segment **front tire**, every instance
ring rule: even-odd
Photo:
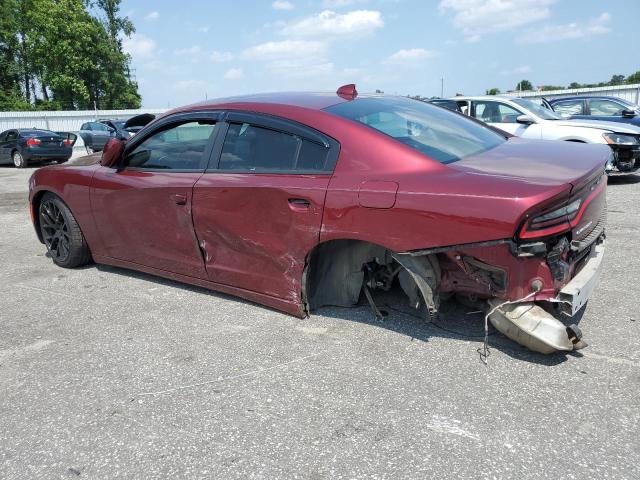
[[[14,164],[16,168],[22,168],[26,167],[27,163],[22,155],[19,151],[14,151],[12,155],[12,159]]]
[[[58,197],[51,193],[46,193],[40,202],[39,211],[39,221],[43,240],[54,263],[62,268],[75,268],[89,263],[91,259],[90,251],[87,243],[75,218],[65,203]]]

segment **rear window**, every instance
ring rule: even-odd
[[[46,136],[48,135],[57,136],[58,134],[54,132],[46,130],[21,130],[20,132],[20,136],[25,137]]]
[[[389,136],[402,143],[442,163],[448,163],[489,150],[505,142],[505,138],[487,127],[453,112],[416,100],[400,97],[378,97],[374,98],[362,98],[342,103],[324,109],[336,115],[358,122]]]

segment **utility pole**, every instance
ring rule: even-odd
[[[444,97],[443,93],[444,87],[444,79],[445,78],[441,77],[441,93],[440,97],[442,98]]]

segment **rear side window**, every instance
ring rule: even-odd
[[[569,100],[555,103],[553,106],[554,111],[557,113],[569,115],[579,115],[583,114],[583,100]]]
[[[190,121],[155,133],[143,141],[126,157],[126,168],[157,170],[203,170],[205,161],[204,154],[215,127],[215,121]]]
[[[249,172],[278,172],[328,171],[329,147],[289,133],[244,123],[230,123],[221,154],[219,169]]]
[[[341,103],[328,107],[325,111],[362,124],[390,137],[399,142],[422,153],[439,162],[448,163],[491,149],[505,142],[505,138],[487,127],[451,111],[421,101],[398,97],[365,97]]]
[[[18,135],[18,132],[14,131],[11,131],[7,133],[7,135],[6,140],[9,141],[17,139]]]

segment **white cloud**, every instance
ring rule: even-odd
[[[283,40],[285,41],[269,42],[253,46],[243,51],[241,55],[241,59],[260,61],[264,62],[268,71],[275,74],[290,77],[308,77],[330,73],[334,70],[334,65],[326,58],[327,46],[326,42],[303,40]]]
[[[152,11],[145,15],[144,20],[149,21],[154,21],[158,19],[160,15],[159,12],[155,11]]]
[[[295,8],[294,4],[288,1],[284,0],[277,0],[272,3],[272,8],[276,10],[292,10]]]
[[[505,31],[510,31],[532,23],[547,19],[550,15],[549,6],[557,0],[440,0],[439,9],[441,13],[453,13],[453,24],[465,35],[467,42],[478,42],[483,34]]]
[[[230,52],[226,52],[214,51],[210,54],[209,58],[213,61],[216,62],[225,62],[230,61],[234,59],[234,55]]]
[[[341,8],[352,5],[362,3],[367,3],[369,0],[323,0],[322,4],[323,8],[329,9],[336,8]]]
[[[321,38],[358,35],[365,35],[370,33],[379,28],[383,27],[384,23],[380,11],[358,10],[348,12],[344,14],[340,14],[330,10],[325,10],[317,14],[297,20],[287,24],[282,28],[281,33],[288,36],[295,37],[323,37]]]
[[[548,43],[561,40],[587,38],[596,35],[608,33],[611,30],[609,26],[611,16],[608,12],[604,12],[600,16],[585,23],[580,23],[576,22],[560,25],[546,25],[540,28],[532,29],[528,29],[518,36],[518,43],[527,44]]]
[[[155,53],[156,49],[156,45],[155,41],[141,34],[134,33],[129,37],[123,39],[123,50],[135,58],[151,58]]]
[[[244,73],[242,69],[240,68],[231,68],[225,72],[224,77],[225,79],[232,80],[240,79],[244,77]]]
[[[436,54],[435,52],[431,51],[421,48],[413,48],[411,49],[402,49],[389,56],[386,60],[387,63],[397,63],[401,64],[418,63],[433,58]]]
[[[296,58],[308,56],[312,56],[325,53],[327,46],[324,42],[318,41],[296,40],[283,40],[285,41],[269,42],[256,45],[247,49],[242,53],[242,57],[246,59],[257,59],[268,60],[292,58]]]
[[[194,46],[186,48],[176,49],[173,51],[174,55],[185,56],[198,56],[202,53],[202,49],[199,45],[194,45]]]

